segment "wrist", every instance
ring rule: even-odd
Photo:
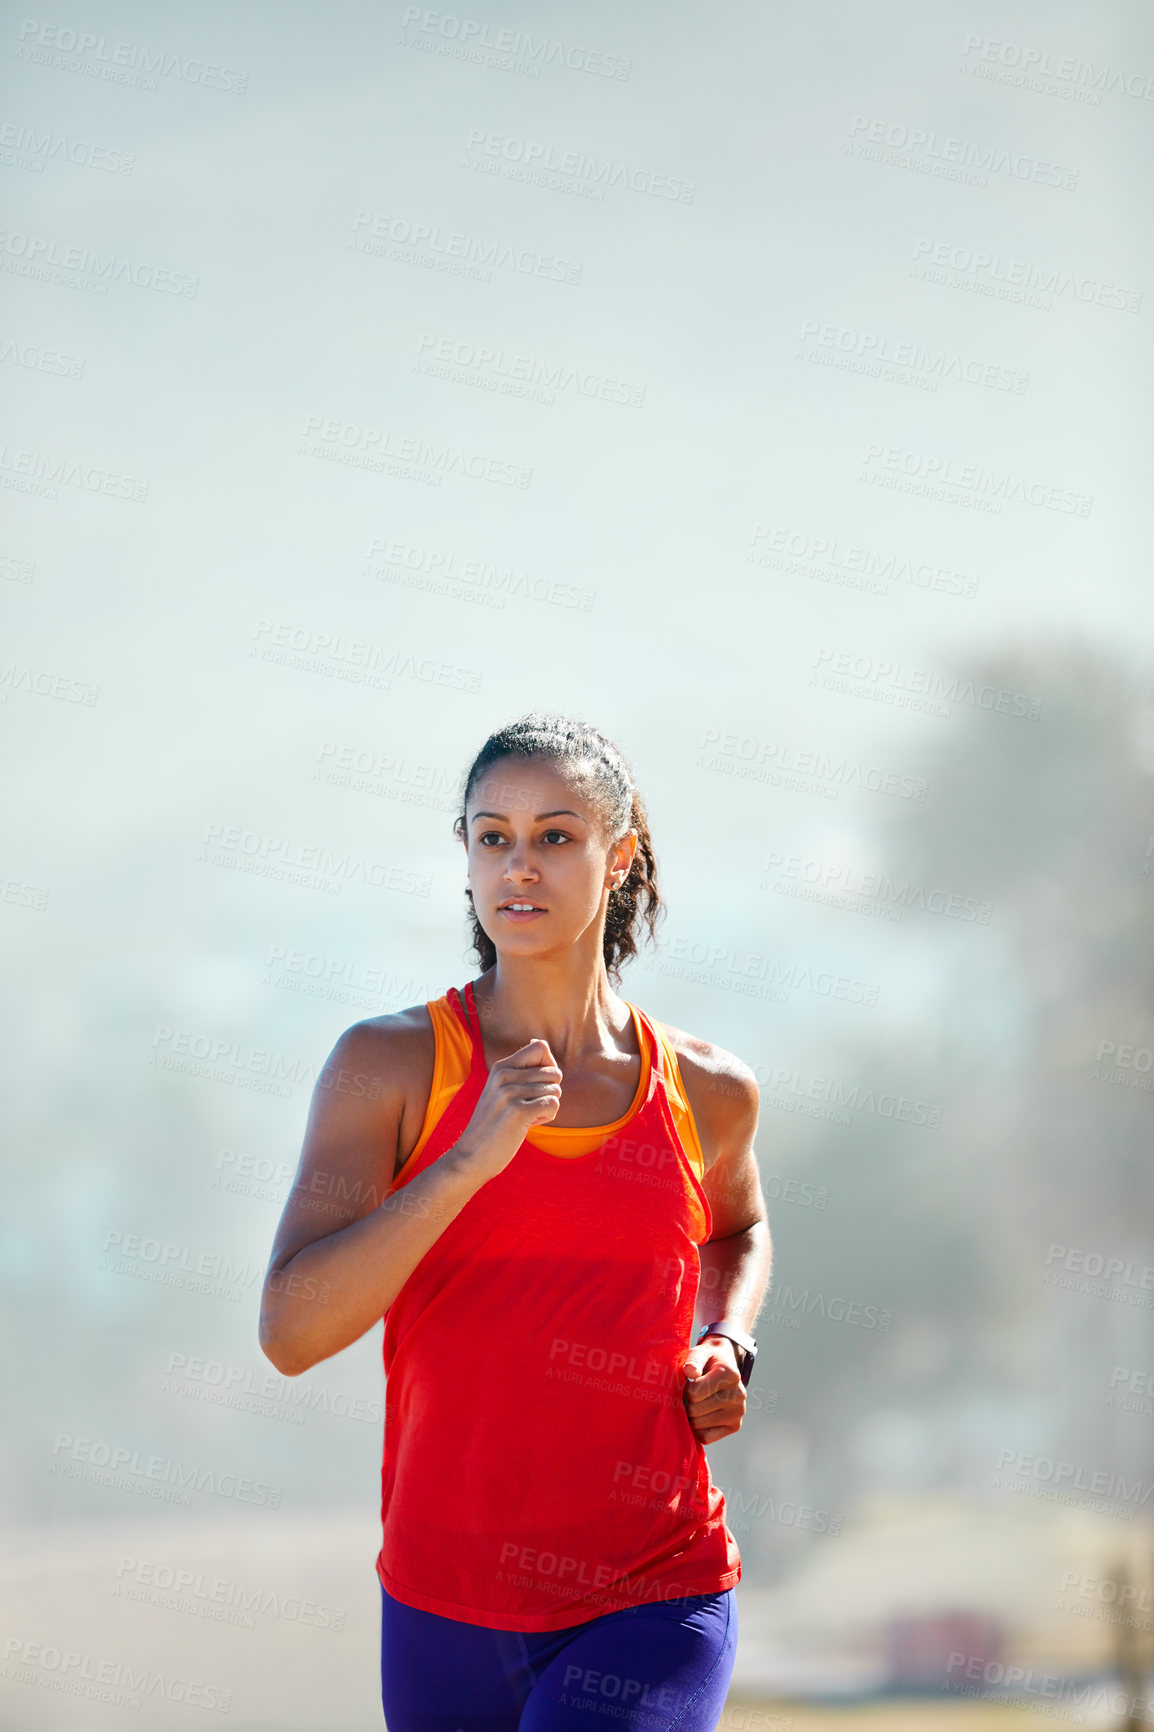
[[[440,1158],[439,1164],[443,1163],[451,1171],[463,1174],[474,1172],[477,1165],[477,1151],[462,1140],[450,1147]]]
[[[727,1336],[713,1334],[700,1336],[695,1345],[708,1347],[729,1360],[740,1373],[741,1366],[741,1355],[734,1342]]]
[[[748,1385],[757,1353],[757,1343],[752,1335],[724,1318],[702,1327],[697,1337],[697,1345],[707,1341],[717,1342],[723,1340],[730,1344],[738,1372],[744,1385]]]
[[[481,1143],[462,1140],[449,1149],[434,1166],[445,1165],[449,1174],[457,1181],[467,1185],[470,1191],[477,1189],[495,1175],[502,1163],[493,1164],[492,1150]]]

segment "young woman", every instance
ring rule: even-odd
[[[457,831],[466,848],[472,930],[482,972],[459,993],[352,1026],[338,1040],[313,1099],[298,1175],[278,1231],[262,1301],[261,1347],[280,1372],[295,1376],[351,1344],[383,1316],[386,1404],[381,1551],[383,1704],[389,1732],[549,1732],[614,1722],[647,1731],[706,1732],[717,1725],[733,1667],[740,1560],[703,1447],[739,1430],[755,1345],[750,1334],[769,1277],[770,1243],[753,1144],[759,1094],[751,1071],[727,1052],[652,1020],[613,991],[620,964],[635,953],[639,920],[652,932],[661,907],[645,808],[621,752],[597,731],[556,716],[530,715],[489,737],[468,773]],[[703,1331],[692,1341],[699,1286]]]

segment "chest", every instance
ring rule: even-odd
[[[476,1194],[455,1222],[480,1254],[504,1256],[545,1253],[553,1259],[598,1257],[663,1256],[670,1246],[701,1242],[709,1232],[709,1210],[661,1097],[653,1096],[618,1129],[603,1137],[581,1138],[579,1133],[551,1144],[536,1130],[522,1144],[513,1162]]]

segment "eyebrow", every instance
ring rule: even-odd
[[[558,809],[553,811],[537,814],[534,821],[541,821],[550,817],[566,815],[580,819],[581,815],[568,809]],[[473,821],[483,818],[490,818],[508,822],[506,814],[493,811],[481,811],[473,814]]]

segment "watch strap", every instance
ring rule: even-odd
[[[708,1336],[717,1335],[730,1339],[740,1351],[739,1372],[743,1385],[748,1385],[757,1353],[757,1343],[753,1336],[722,1320],[703,1326],[698,1335],[696,1345],[700,1345]]]

